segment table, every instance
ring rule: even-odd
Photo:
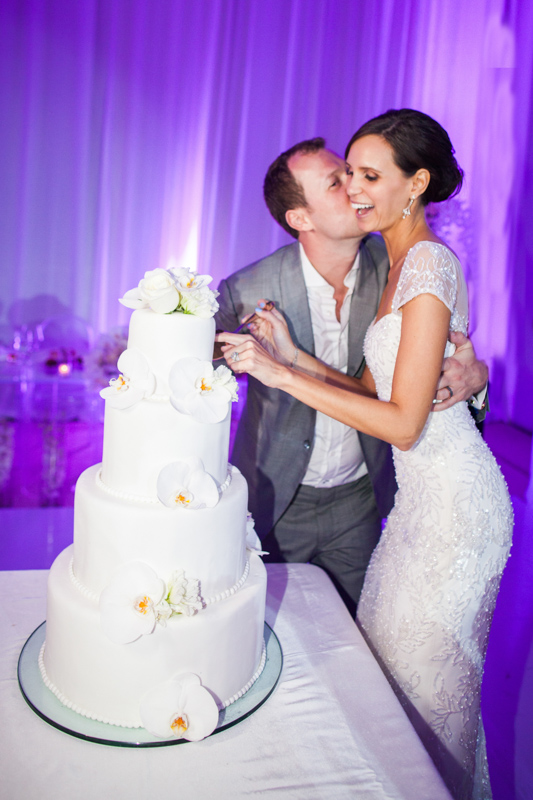
[[[0,699],[2,711],[2,746],[0,750],[0,797],[12,800],[33,796],[43,800],[93,800],[144,800],[167,797],[194,800],[238,800],[263,794],[275,800],[451,800],[449,795],[411,725],[326,574],[317,567],[302,564],[268,565],[267,622],[273,627],[283,647],[284,665],[279,685],[264,706],[242,723],[201,742],[144,750],[103,746],[73,738],[46,724],[26,704],[17,685],[16,671],[18,656],[26,639],[45,617],[46,570],[0,572],[0,628],[3,645],[0,657]]]

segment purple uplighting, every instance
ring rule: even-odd
[[[460,199],[468,214],[467,252],[474,340],[480,354],[490,362],[493,417],[531,428],[525,404],[517,398],[529,395],[533,377],[529,358],[531,289],[526,277],[533,247],[528,219],[532,166],[531,105],[533,8],[528,4],[503,0],[441,3],[383,0],[377,3],[313,0],[261,2],[175,0],[155,6],[144,1],[5,0],[0,9],[3,43],[0,59],[2,82],[2,176],[0,248],[5,264],[1,279],[4,320],[21,322],[11,305],[17,299],[48,295],[102,332],[126,321],[126,311],[117,312],[116,299],[144,269],[190,262],[219,279],[288,241],[264,208],[261,189],[265,168],[281,150],[304,138],[322,134],[339,153],[360,123],[390,107],[412,106],[435,116],[448,130],[467,178]]]

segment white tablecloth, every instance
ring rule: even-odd
[[[268,565],[267,619],[281,642],[285,662],[277,690],[257,712],[236,726],[203,741],[153,749],[135,749],[104,746],[70,737],[44,722],[26,705],[18,686],[16,674],[18,657],[26,639],[45,617],[46,571],[0,572],[0,626],[2,645],[0,659],[1,741],[0,752],[0,799],[37,798],[41,800],[84,799],[112,800],[235,800],[262,795],[277,800],[397,800],[450,800],[450,796],[380,670],[325,573],[314,566],[298,565]]]

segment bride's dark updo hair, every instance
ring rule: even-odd
[[[454,156],[454,149],[447,133],[441,125],[428,115],[413,109],[400,109],[388,111],[370,120],[360,127],[352,137],[346,149],[346,158],[353,143],[366,135],[377,135],[383,137],[392,148],[396,165],[409,177],[415,174],[418,169],[427,169],[430,174],[430,181],[426,190],[420,198],[424,206],[431,202],[441,202],[456,195],[462,189],[463,173]]]

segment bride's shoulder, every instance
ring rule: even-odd
[[[449,259],[458,262],[457,256],[443,241],[422,240],[415,243],[408,251],[406,255],[406,261],[437,260]]]
[[[406,254],[392,305],[394,310],[403,306],[406,302],[420,294],[427,293],[433,294],[443,301],[451,311],[455,308],[458,287],[462,285],[461,270],[460,264],[453,251],[443,243],[429,240],[416,242]]]
[[[405,275],[411,273],[451,273],[456,274],[460,272],[461,268],[459,260],[456,255],[447,245],[442,242],[427,240],[423,240],[414,244],[408,251],[406,255],[402,271]]]

